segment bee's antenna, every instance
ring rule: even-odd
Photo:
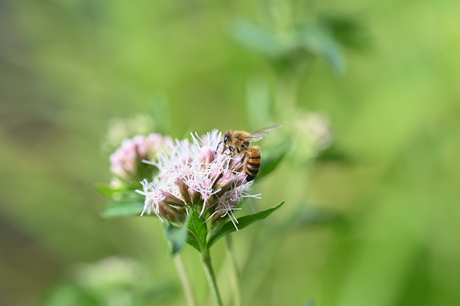
[[[215,151],[217,152],[219,147],[222,142],[223,141],[220,141],[217,146]]]

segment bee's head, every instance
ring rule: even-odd
[[[231,137],[232,133],[230,130],[226,132],[223,137],[223,144],[226,145],[230,144],[231,142]]]

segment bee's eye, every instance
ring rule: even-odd
[[[224,141],[225,143],[229,140],[229,136],[228,135],[224,137]]]

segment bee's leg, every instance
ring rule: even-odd
[[[233,170],[237,170],[237,171],[241,169],[244,165],[246,158],[246,152],[242,157],[232,168]]]
[[[224,143],[223,145],[223,149],[221,154],[225,154],[231,156],[233,156],[233,151],[234,151],[233,147],[225,145]]]
[[[227,154],[233,157],[235,155],[234,150],[235,152],[236,147],[227,146],[229,147],[227,147],[228,149],[230,154]]]

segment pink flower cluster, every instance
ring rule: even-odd
[[[147,136],[136,136],[131,139],[125,139],[120,147],[110,156],[110,163],[111,161],[110,169],[112,173],[127,181],[131,181],[131,179],[136,177],[136,174],[142,165],[142,160],[152,159],[159,150],[171,147],[173,143],[171,137],[167,136],[164,137],[160,134],[152,133]]]
[[[135,190],[146,197],[143,214],[155,212],[160,219],[163,217],[170,221],[182,222],[187,214],[192,210],[196,210],[200,215],[208,219],[213,218],[213,222],[217,222],[227,216],[236,224],[234,213],[238,209],[238,204],[244,197],[252,197],[259,198],[259,195],[249,195],[247,191],[252,182],[247,182],[245,174],[234,170],[232,167],[239,158],[234,158],[226,154],[221,154],[217,148],[219,143],[222,139],[222,133],[215,130],[200,138],[197,134],[192,135],[192,142],[187,139],[181,141],[176,140],[173,146],[168,149],[157,154],[158,160],[149,162],[160,170],[159,174],[150,183],[146,178],[141,182],[143,190]]]

